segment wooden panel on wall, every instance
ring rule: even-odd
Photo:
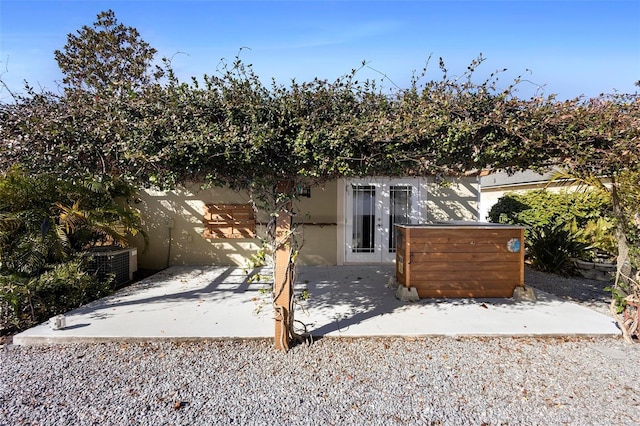
[[[203,222],[205,227],[203,234],[203,238],[223,238],[227,239],[240,238],[255,238],[256,234],[256,222],[253,208],[251,204],[206,204],[205,209]]]

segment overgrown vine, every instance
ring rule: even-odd
[[[480,55],[463,74],[455,79],[440,58],[441,80],[425,81],[425,73],[416,75],[410,87],[383,91],[375,80],[358,81],[358,67],[333,82],[317,78],[310,82],[266,85],[239,56],[229,63],[225,62],[211,74],[182,83],[173,73],[170,60],[165,60],[163,71],[152,65],[156,51],[143,41],[136,29],[119,24],[111,11],[101,13],[92,27],[84,27],[79,36],[70,35],[66,48],[55,55],[65,76],[63,93],[39,92],[27,87],[25,96],[14,93],[13,102],[0,104],[0,172],[20,163],[32,173],[57,173],[70,179],[88,174],[118,176],[137,185],[172,188],[185,182],[197,181],[251,191],[257,198],[278,200],[276,188],[279,182],[319,184],[339,177],[375,175],[383,176],[474,175],[485,169],[514,171],[530,168],[541,170],[558,164],[573,170],[610,176],[640,171],[640,100],[637,94],[619,94],[590,99],[556,100],[553,95],[519,99],[513,90],[524,81],[520,77],[505,89],[498,89],[498,71],[476,84],[476,70],[484,62]],[[275,202],[267,213],[275,217],[286,212]],[[115,52],[106,61],[95,54],[99,52]],[[116,81],[110,77],[116,69],[122,71]],[[133,65],[118,69],[119,62]],[[271,239],[272,251],[279,243]]]

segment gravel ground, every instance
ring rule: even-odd
[[[366,339],[324,338],[309,346],[297,346],[286,354],[274,350],[271,340],[231,340],[223,341],[80,344],[57,346],[22,347],[6,344],[0,352],[0,425],[104,425],[315,424],[322,425],[339,424],[515,425],[519,424],[640,425],[640,345],[628,345],[620,338],[437,338],[374,338]],[[527,270],[527,283],[548,292],[550,285],[555,292],[598,310],[606,306],[606,293],[598,289],[601,283],[578,280],[565,280]]]
[[[286,354],[275,351],[268,340],[171,343],[70,345],[55,347],[13,347],[0,352],[3,373],[0,382],[0,424],[114,425],[303,424],[334,425],[353,424],[442,424],[447,425],[480,424],[579,424],[634,425],[640,424],[640,345],[625,345],[621,339],[522,339],[499,338],[349,339],[325,338],[308,347],[298,346]]]

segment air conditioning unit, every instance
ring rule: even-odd
[[[92,257],[90,264],[90,270],[98,275],[99,279],[103,279],[109,274],[114,274],[114,288],[120,287],[133,279],[133,274],[137,269],[137,248],[122,248],[114,246],[105,246],[103,247],[96,247],[89,250]]]

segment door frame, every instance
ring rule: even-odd
[[[390,187],[395,185],[412,186],[412,191],[410,219],[412,223],[419,223],[422,217],[422,207],[425,203],[426,191],[422,190],[424,180],[420,178],[364,177],[366,178],[340,179],[338,183],[338,217],[342,219],[338,221],[338,235],[337,264],[391,263],[395,261],[395,253],[388,251],[389,239],[392,231],[390,227],[388,218],[389,214]],[[374,253],[358,254],[352,254],[350,250],[352,242],[352,226],[351,222],[353,209],[351,189],[353,185],[373,185],[376,189],[376,213],[381,214],[380,223],[376,223],[376,247]]]

